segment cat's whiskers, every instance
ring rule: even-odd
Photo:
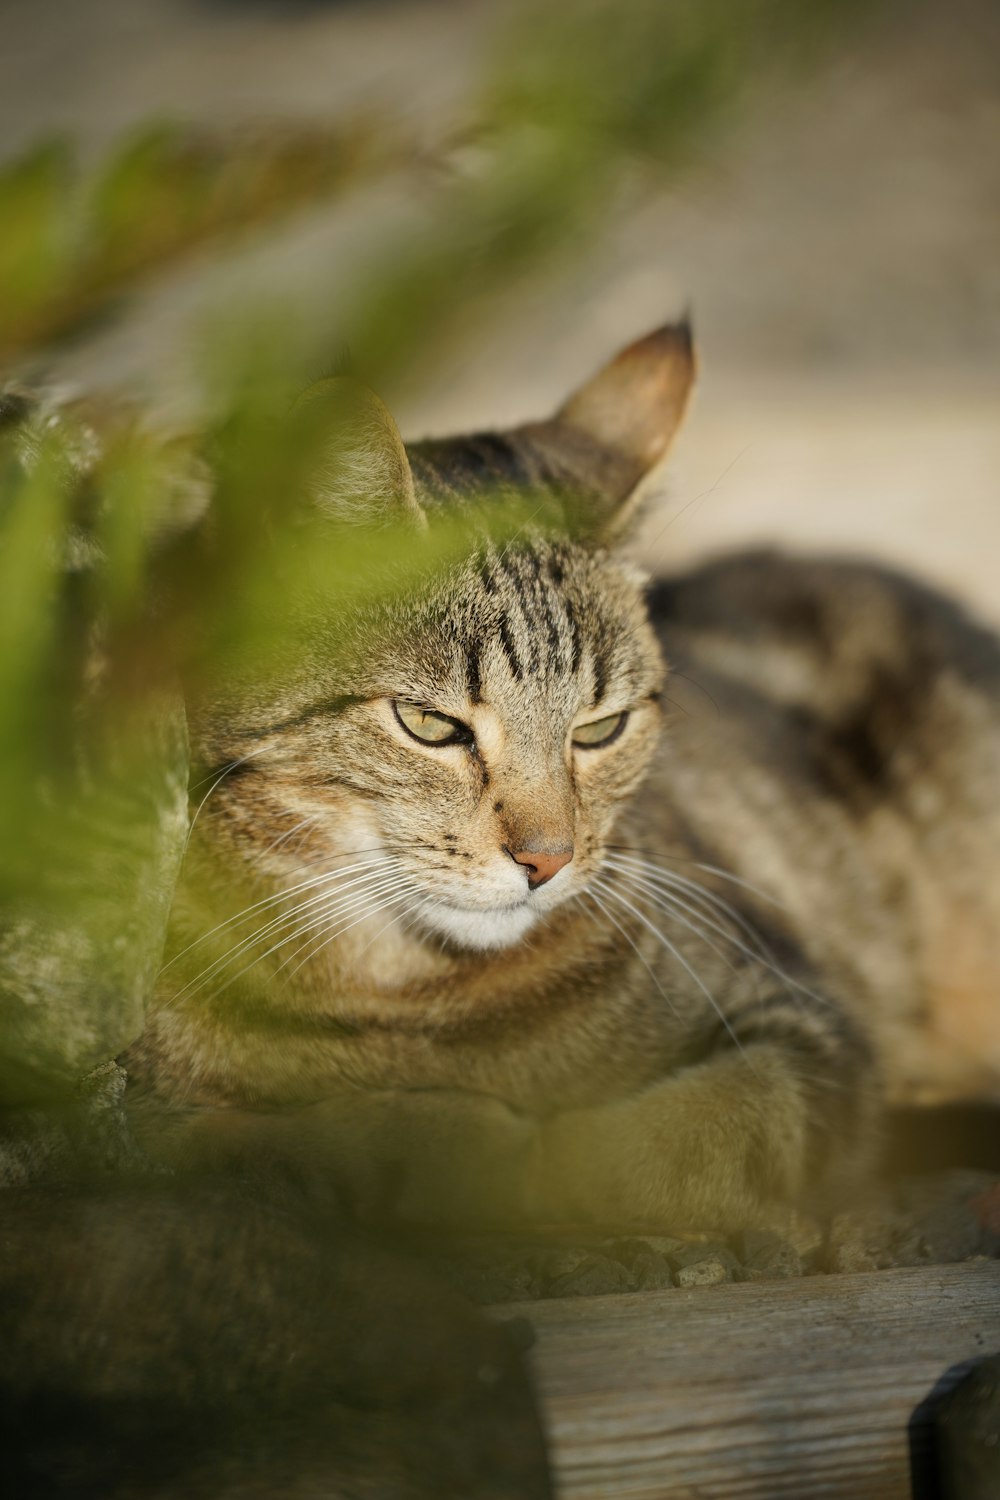
[[[743,1049],[737,1036],[724,1012],[713,994],[701,977],[675,945],[637,906],[607,881],[598,878],[591,882],[591,889],[595,887],[629,911],[644,925],[673,956],[684,969],[718,1016],[736,1048],[742,1053]]]
[[[632,936],[594,892],[588,889],[572,899],[581,906],[584,899],[593,902],[604,916],[626,940],[633,949],[649,975],[656,989],[672,1010],[676,1010],[673,1003],[662,987],[651,966]]]
[[[334,872],[304,883],[308,889],[321,884],[326,887],[319,895],[298,903],[293,908],[257,928],[182,987],[170,1000],[171,1005],[201,987],[221,970],[231,964],[239,955],[282,927],[289,926],[293,930],[264,954],[257,956],[250,965],[240,971],[240,976],[285,943],[294,939],[303,929],[301,919],[303,912],[322,906],[326,915],[343,903],[348,904],[361,896],[360,892],[345,901],[346,893],[354,888],[376,885],[384,878],[395,877],[396,869],[387,870],[386,866],[399,864],[382,856],[342,872]],[[269,906],[277,901],[285,900],[290,893],[286,892],[259,904]],[[364,872],[341,884],[341,876],[358,869]],[[223,922],[218,930],[222,930],[227,924]]]
[[[339,911],[331,920],[334,930],[326,930],[321,941],[316,945],[312,936],[280,965],[275,971],[275,979],[305,949],[309,949],[282,982],[286,985],[307,964],[313,961],[335,940],[381,911],[397,904],[406,893],[406,887],[412,885],[409,875],[401,875],[394,883],[375,892],[380,898],[346,925],[336,926],[345,913]],[[317,920],[306,929],[312,934],[324,928],[324,922]]]
[[[439,910],[445,910],[447,906],[445,902],[437,898],[424,898],[416,907],[415,921],[419,922],[422,917],[424,921],[424,929],[422,935],[423,940],[433,940],[439,953],[446,952],[447,939],[443,933],[428,925],[427,916]]]
[[[836,1009],[834,1002],[809,988],[784,970],[766,944],[750,923],[728,903],[706,888],[672,873],[651,869],[647,861],[629,861],[645,870],[645,875],[639,878],[629,870],[625,870],[612,858],[606,864],[625,876],[646,886],[648,897],[699,936],[728,963],[716,946],[690,923],[680,916],[679,908],[697,916],[697,920],[716,932],[752,962],[768,971],[781,981],[792,995],[800,995],[825,1008]],[[679,886],[686,891],[699,895],[716,907],[747,933],[755,945],[754,950],[703,913],[694,913],[689,905],[674,893],[660,887],[660,882],[668,888]]]
[[[659,858],[668,860],[673,864],[682,864],[704,871],[748,890],[768,904],[784,912],[789,912],[790,908],[765,889],[749,880],[721,867],[699,861],[689,856],[671,855],[661,851]],[[642,862],[648,866],[650,862],[646,851],[636,846],[621,844],[607,844],[606,848],[615,853],[630,855],[642,854]],[[685,878],[672,869],[669,873],[679,879]],[[718,900],[717,893],[712,893]],[[660,870],[664,874],[669,872]]]
[[[403,916],[405,920],[402,927],[403,933],[409,933],[418,927],[428,908],[426,898],[421,896]],[[430,932],[426,928],[420,934],[421,941],[434,940],[439,951],[444,952],[446,939],[438,932]],[[431,910],[444,904],[432,898]]]
[[[733,932],[734,921],[716,920],[719,911],[709,898],[709,893],[687,882],[680,884],[669,879],[640,871],[611,857],[606,862],[606,868],[618,872],[636,888],[641,888],[657,899],[668,904],[671,909],[683,912],[723,938],[750,958],[768,960],[767,952],[750,925],[739,921],[739,928],[747,930],[756,943],[756,948],[752,949],[742,942]],[[678,888],[693,899],[685,899],[677,893]]]
[[[328,848],[322,848],[308,857],[286,864],[283,856],[281,860],[281,873],[287,875],[333,861],[359,855],[373,854],[384,858],[399,851],[413,851],[417,846],[417,841],[406,841],[393,837],[391,849],[371,845],[361,848],[331,852]],[[321,821],[321,813],[317,818],[317,822]]]
[[[349,884],[362,887],[345,899],[342,892],[335,892],[325,897],[305,922],[300,920],[303,907],[290,914],[295,929],[254,959],[255,963],[262,962],[288,943],[320,928],[325,924],[334,921],[366,904],[373,895],[379,895],[385,890],[404,882],[406,877],[396,872],[361,877]],[[286,959],[276,972],[285,967]]]
[[[201,813],[212,794],[227,777],[241,766],[265,753],[272,746],[265,744],[228,763],[214,780],[199,804],[188,827],[185,843],[185,853],[189,845],[195,826]],[[197,790],[214,773],[210,774],[194,785],[191,790]]]
[[[752,882],[714,865],[695,861],[695,867],[704,871],[731,882],[748,890],[766,902],[780,910],[787,912],[791,910],[786,903],[780,901],[766,890]]]
[[[317,823],[320,817],[316,814],[311,814],[306,817],[282,834],[265,849],[253,862],[257,866],[262,865],[268,856],[280,848],[297,833]]]
[[[303,931],[309,931],[321,925],[320,919],[316,918],[314,922],[304,928],[301,923],[295,923],[293,929],[263,953],[257,955],[235,974],[226,979],[215,993],[221,994],[273,954],[289,943],[302,936]],[[330,909],[325,915],[324,920],[332,921],[337,920],[349,911],[355,910],[358,904],[369,899],[373,892],[378,893],[383,888],[380,884],[360,895],[356,895],[346,902],[332,901]],[[297,953],[302,951],[301,946],[275,971],[276,975]],[[231,963],[236,953],[226,954],[226,962]],[[200,976],[201,985],[207,982],[205,976]]]
[[[826,1038],[828,1034],[823,1017],[831,1011],[836,1012],[836,1006],[830,999],[809,989],[759,954],[751,951],[730,936],[727,940],[734,943],[757,967],[770,973],[782,983],[781,994],[796,1007],[796,1028],[801,1029],[804,1019],[812,1022],[805,1035],[812,1035],[816,1027],[820,1036]],[[730,969],[735,968],[717,946],[671,905],[677,898],[647,891],[636,896],[649,900],[707,944]],[[805,1082],[830,1092],[846,1092],[849,1085],[829,1070],[809,1068],[800,1061],[797,1065],[798,1076]],[[765,996],[765,1013],[773,1013],[774,996]],[[813,1001],[814,1007],[802,1008],[803,999]],[[758,1007],[752,1002],[747,1014],[753,1014]],[[737,1025],[746,1016],[742,1013],[734,1017]],[[730,1037],[734,1035],[732,1025],[726,1024]]]
[[[401,913],[395,911],[390,919],[378,929],[360,951],[362,956],[366,953],[381,936],[393,926],[399,926],[403,933],[409,932],[417,923],[426,906],[425,900],[418,895],[410,907]],[[434,898],[432,902],[433,908],[444,904]],[[402,898],[396,897],[397,902]],[[443,938],[440,943],[443,947]]]
[[[741,928],[753,939],[759,941],[759,934],[741,912],[709,887],[674,870],[666,870],[648,858],[639,858],[629,855],[613,854],[612,857],[641,870],[650,877],[679,888],[683,888],[701,901],[711,904],[721,914]],[[711,871],[715,868],[699,864],[695,867]]]
[[[609,866],[620,876],[637,899],[644,900],[651,906],[674,918],[680,926],[689,931],[707,946],[731,971],[735,972],[735,966],[718,945],[713,943],[697,920],[690,920],[692,916],[697,918],[699,914],[675,897],[668,896],[631,872],[624,872]],[[737,941],[716,924],[712,924],[715,930],[732,942]],[[685,911],[691,915],[684,916]]]
[[[225,929],[246,920],[252,914],[287,901],[290,897],[304,890],[312,889],[354,872],[370,868],[385,861],[385,854],[372,852],[375,857],[335,871],[328,871],[273,894],[252,904],[195,939],[171,958],[159,971],[162,975],[181,958],[193,949]]]
[[[420,909],[420,900],[415,900],[410,910],[412,914],[410,921],[406,920],[408,913],[394,913],[387,922],[383,924],[364,946],[360,951],[363,957],[380,937],[394,925],[402,925],[402,931],[406,932],[413,924]]]

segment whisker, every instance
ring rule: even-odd
[[[212,794],[225,778],[241,766],[264,753],[271,747],[267,745],[263,745],[249,752],[245,755],[227,764],[213,782],[199,804],[188,828],[185,844],[185,852],[190,842],[195,825],[205,805]],[[191,789],[196,790],[210,778],[206,776]]]
[[[663,989],[653,969],[630,934],[608,909],[596,894],[591,890],[587,890],[580,895],[592,901],[632,947],[640,961],[648,973],[657,991],[676,1014],[676,1010],[671,999]],[[580,901],[582,897],[578,896],[575,900]]]
[[[613,859],[607,861],[607,868],[618,872],[635,885],[640,886],[693,917],[750,957],[768,961],[767,950],[752,927],[741,919],[726,903],[720,903],[718,908],[711,900],[711,893],[689,882],[675,882],[668,877],[642,873]],[[744,945],[732,932],[733,921],[724,923],[716,920],[721,906],[723,916],[731,914],[737,926],[747,932],[757,946],[755,951]],[[676,894],[678,888],[694,899],[695,905]]]
[[[724,879],[750,891],[771,905],[785,912],[790,912],[789,907],[761,887],[743,878],[721,868],[707,863],[695,862],[695,867]]]
[[[834,1002],[807,986],[783,969],[767,945],[753,927],[731,906],[706,888],[668,872],[654,870],[646,875],[649,881],[663,880],[668,887],[676,883],[686,890],[691,890],[719,907],[748,934],[756,946],[756,951],[749,948],[703,913],[696,913],[698,920],[705,923],[752,961],[769,971],[787,987],[827,1009],[836,1009]],[[669,896],[663,891],[658,893],[668,902],[676,904],[690,912],[691,908],[676,895]],[[609,868],[619,868],[614,862],[608,861]],[[632,879],[630,872],[619,871]],[[697,934],[707,941],[703,934]]]
[[[301,882],[291,887],[273,894],[245,908],[235,915],[219,923],[208,932],[200,935],[171,958],[160,970],[160,974],[164,973],[182,957],[196,947],[227,927],[239,923],[255,912],[280,903],[301,891],[325,884],[332,880],[359,870],[366,869],[383,862],[384,856],[380,852],[374,858],[343,869],[328,872]]]
[[[700,861],[690,856],[672,855],[660,850],[657,858],[669,860],[673,864],[685,864],[712,874],[750,891],[762,900],[780,910],[791,911],[788,906],[762,887],[721,867]],[[615,852],[643,856],[643,862],[651,862],[646,850],[638,846],[622,844],[607,844],[607,848]]]
[[[702,502],[708,497],[712,496],[733,468],[745,455],[751,445],[748,443],[739,451],[723,469],[711,486],[695,494],[668,517],[664,524],[652,539],[651,545],[660,540],[667,529],[680,519],[694,506]]]
[[[404,921],[407,914],[395,914],[384,924],[377,931],[361,951],[363,955],[367,952],[383,933],[396,923]],[[421,904],[419,900],[415,900],[410,910],[414,914],[419,912]],[[408,931],[416,919],[415,914],[410,921],[406,923],[403,930]]]
[[[676,947],[636,906],[606,882],[597,879],[593,882],[601,891],[633,913],[642,923],[669,951],[685,970],[712,1007],[729,1035],[735,1047],[745,1056],[744,1050],[728,1019],[712,993],[701,978]]]
[[[301,870],[306,870],[327,862],[362,854],[382,854],[388,856],[393,854],[398,850],[411,850],[417,847],[418,841],[405,841],[394,839],[390,850],[371,845],[351,850],[332,850],[322,849],[306,858],[289,865],[283,865],[283,874],[291,874]]]
[[[308,883],[312,885],[321,884],[327,887],[319,895],[297,904],[289,911],[258,927],[185,984],[171,999],[171,1003],[178,1001],[190,990],[196,989],[220,970],[233,962],[239,955],[285,925],[301,930],[301,917],[303,913],[317,906],[335,905],[344,899],[346,892],[357,886],[369,885],[396,871],[381,869],[386,862],[380,859],[365,867],[366,872],[339,886],[333,876]],[[282,942],[289,940],[296,935],[293,930]]]
[[[396,872],[382,876],[370,876],[350,884],[362,885],[362,889],[344,900],[341,892],[330,893],[305,924],[300,920],[302,907],[289,915],[294,929],[256,958],[243,972],[266,959],[288,943],[320,927],[328,921],[335,920],[364,904],[369,898],[395,886],[408,878]],[[264,934],[255,934],[254,940],[258,940]],[[275,972],[280,972],[283,963]]]
[[[337,921],[349,911],[356,910],[358,905],[368,900],[372,895],[381,893],[387,886],[380,884],[359,895],[355,895],[346,903],[334,902],[329,910],[305,927],[298,925],[265,952],[256,956],[235,974],[226,979],[216,993],[221,994],[273,954],[306,932],[318,929],[327,921]],[[301,946],[281,964],[275,972],[273,979],[301,950]],[[227,962],[231,962],[234,955],[227,955]]]
[[[254,860],[254,864],[259,865],[272,853],[292,838],[294,834],[318,822],[318,814],[310,814],[281,835],[271,844]]]
[[[661,881],[670,888],[683,890],[699,903],[708,907],[709,911],[741,930],[760,951],[770,957],[770,951],[757,929],[738,909],[715,892],[699,883],[672,872],[659,872],[649,877]]]
[[[803,1065],[801,1046],[803,1036],[828,1042],[828,1034],[822,1030],[816,1034],[815,1026],[822,1023],[822,1012],[833,1005],[826,997],[815,994],[783,972],[746,950],[749,957],[774,973],[784,983],[782,998],[797,1007],[791,1024],[795,1030],[786,1037],[781,1030],[769,1038],[773,1045],[793,1049],[796,1053],[796,1073],[803,1083],[826,1091],[849,1092],[848,1085],[828,1069]],[[766,1017],[772,1016],[775,993],[771,992],[763,1000],[741,1005],[731,1018],[726,1016],[710,994],[710,999],[730,1038],[750,1068],[754,1067],[753,1059],[741,1042],[734,1027],[739,1028],[742,1021],[762,1013]],[[658,892],[644,899],[670,903],[663,906],[669,915],[707,943],[729,967],[733,966],[703,932],[673,909],[672,904],[676,899]],[[800,995],[808,996],[820,1006],[820,1014],[813,1012],[804,1013],[798,1008]],[[698,982],[698,977],[684,961],[683,957],[662,933],[658,933],[660,940],[664,942]],[[631,904],[610,886],[602,882],[605,893],[627,907]],[[802,1019],[808,1015],[812,1028],[802,1032]],[[632,883],[633,877],[625,875]],[[702,992],[707,988],[701,983]]]
[[[413,905],[413,917],[407,930],[420,922],[421,918],[425,918],[425,927],[421,935],[422,940],[432,940],[440,953],[445,951],[448,939],[442,932],[426,926],[426,917],[439,909],[446,909],[446,903],[438,898],[424,896]]]
[[[373,915],[397,903],[405,893],[405,887],[409,882],[409,876],[403,876],[391,894],[382,893],[383,898],[368,910],[364,911],[345,926],[328,933],[312,951],[307,953],[283,981],[286,986],[299,970],[318,956],[330,943]],[[303,950],[299,948],[275,972],[275,977]]]
[[[619,871],[639,899],[645,900],[674,919],[680,925],[700,940],[733,972],[737,972],[736,967],[717,944],[708,937],[703,927],[681,914],[683,909],[695,915],[691,908],[662,892],[656,891],[653,887],[629,873]],[[710,925],[729,941],[737,943],[732,937],[716,924]]]
[[[625,856],[618,856],[624,863],[641,869],[646,877],[674,889],[682,889],[700,904],[705,903],[718,914],[735,924],[758,950],[764,962],[770,965],[777,971],[779,967],[773,953],[752,924],[733,906],[715,892],[697,882],[675,872],[662,870],[647,860],[639,860]],[[704,921],[709,919],[702,914]]]

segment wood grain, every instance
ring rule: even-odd
[[[528,1319],[538,1335],[533,1359],[562,1500],[824,1500],[925,1500],[933,1495],[926,1412],[914,1410],[952,1386],[969,1362],[1000,1349],[1000,1262],[977,1263],[651,1293],[518,1304],[501,1311]]]

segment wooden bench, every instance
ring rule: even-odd
[[[495,1315],[527,1318],[537,1332],[533,1358],[561,1500],[912,1500],[936,1497],[929,1414],[933,1401],[953,1386],[973,1361],[1000,1350],[1000,1263],[986,1260],[956,1265],[507,1305]]]

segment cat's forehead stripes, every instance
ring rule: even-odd
[[[483,549],[465,571],[459,585],[451,624],[463,667],[464,688],[472,705],[516,687],[524,695],[534,683],[550,692],[559,683],[572,684],[576,699],[596,708],[614,687],[627,695],[648,686],[648,652],[635,637],[627,605],[636,603],[631,593],[624,595],[621,577],[571,545],[538,540],[528,544]],[[604,583],[603,595],[594,585]]]
[[[600,465],[575,463],[583,435],[530,427],[503,433],[489,432],[413,444],[407,450],[417,500],[430,519],[449,511],[468,517],[479,534],[479,551],[451,579],[451,598],[441,598],[452,653],[450,685],[473,706],[499,698],[525,713],[535,685],[560,699],[549,706],[560,714],[613,702],[619,707],[658,687],[659,655],[649,636],[637,591],[599,549],[575,539],[580,521],[600,489]],[[491,534],[491,519],[528,515],[513,540],[496,541]]]

